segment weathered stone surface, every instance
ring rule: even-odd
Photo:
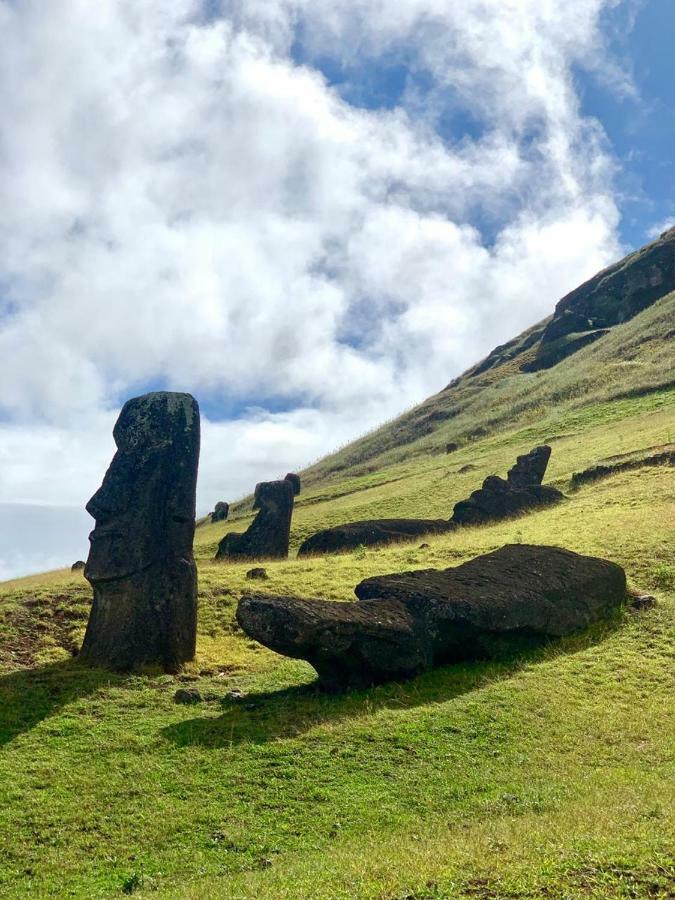
[[[247,571],[245,577],[249,580],[267,580],[269,577],[265,568],[260,567],[256,567]]]
[[[551,447],[547,445],[542,445],[534,448],[529,453],[518,456],[515,465],[508,471],[507,480],[512,487],[523,487],[542,483],[551,454]]]
[[[255,488],[253,509],[260,511],[246,532],[228,534],[221,540],[215,559],[233,558],[242,559],[286,558],[288,554],[291,522],[294,500],[294,486],[288,479],[259,483]]]
[[[537,508],[553,504],[563,499],[562,493],[554,488],[542,485],[532,485],[521,488],[511,487],[508,482],[497,476],[488,476],[479,490],[473,492],[468,499],[459,502],[455,505],[453,513],[453,522],[464,525],[477,525],[510,517]]]
[[[298,556],[306,556],[314,554],[345,552],[361,546],[369,546],[392,543],[409,539],[421,535],[433,533],[438,534],[447,532],[457,527],[446,520],[438,519],[383,519],[360,521],[337,526],[319,531],[304,541],[299,548]]]
[[[295,496],[299,495],[301,491],[301,481],[300,476],[295,473],[287,473],[285,476],[285,480],[289,481],[293,488],[293,492]]]
[[[84,569],[86,565],[85,561],[81,560],[77,560],[77,561],[73,563],[71,567],[71,571],[80,571]]]
[[[229,513],[229,503],[222,501],[220,501],[215,504],[214,510],[211,514],[211,521],[214,523],[227,520]]]
[[[629,471],[645,467],[667,465],[675,465],[675,449],[667,449],[660,452],[634,459],[625,460],[605,465],[601,464],[573,474],[571,481],[573,487],[578,487],[583,484],[593,482],[625,471]]]
[[[159,664],[172,671],[194,656],[196,636],[197,573],[192,550],[195,522],[195,496],[199,449],[200,425],[198,404],[190,394],[155,392],[132,399],[124,405],[113,432],[117,450],[101,486],[86,507],[97,523],[90,537],[91,547],[84,574],[94,588],[94,601],[80,657],[88,663],[127,671],[145,664]]]
[[[236,614],[240,626],[250,636],[279,653],[307,660],[317,671],[322,688],[331,691],[365,687],[385,680],[409,678],[436,665],[468,659],[484,658],[525,644],[572,633],[611,615],[626,599],[625,572],[614,563],[552,547],[511,545],[447,570],[423,570],[367,579],[356,587],[358,601],[350,604],[257,595],[242,597]]]
[[[201,703],[204,699],[201,694],[200,691],[194,688],[183,688],[176,691],[174,695],[174,702],[177,704],[189,705]]]
[[[553,504],[563,499],[562,493],[556,489],[541,484],[550,458],[551,448],[546,445],[542,445],[525,454],[518,457],[516,463],[510,470],[506,480],[495,475],[489,476],[485,479],[481,488],[473,492],[468,499],[463,500],[455,505],[452,518],[453,522],[464,525],[474,525],[506,518],[535,508]]]

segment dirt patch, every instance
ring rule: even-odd
[[[89,615],[90,600],[80,595],[59,594],[49,597],[30,596],[7,604],[0,608],[0,632],[2,636],[0,643],[0,667],[4,669],[25,668],[34,666],[45,651],[59,648],[72,657],[77,655],[82,631]]]

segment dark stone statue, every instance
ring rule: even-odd
[[[170,672],[194,657],[196,637],[197,575],[192,548],[195,525],[195,499],[200,437],[199,407],[193,397],[184,393],[155,392],[127,401],[113,430],[117,450],[101,486],[85,507],[97,522],[90,536],[91,547],[84,574],[94,588],[94,601],[80,656],[85,662],[118,670],[131,670],[148,663],[160,665]]]
[[[594,622],[609,617],[626,601],[626,580],[623,568],[611,562],[554,547],[521,545],[510,545],[445,571],[430,569],[369,578],[356,587],[357,602],[347,603],[258,595],[241,597],[236,618],[245,633],[278,653],[307,660],[318,672],[320,686],[329,692],[364,688],[387,680],[409,678],[440,664],[494,657],[584,629]]]
[[[211,514],[211,521],[214,523],[227,520],[229,513],[229,503],[222,501],[220,501],[215,504],[214,510]]]
[[[219,543],[216,559],[224,558],[253,560],[262,559],[287,558],[289,548],[290,530],[295,494],[294,484],[288,479],[260,483],[255,487],[253,509],[258,511],[258,515],[245,533],[229,533]]]
[[[562,493],[555,488],[541,484],[546,470],[551,451],[550,446],[542,445],[535,448],[527,454],[519,456],[515,464],[508,473],[506,480],[494,475],[488,476],[484,481],[481,488],[473,492],[470,497],[457,503],[454,508],[452,522],[463,525],[476,525],[505,518],[558,502],[563,499]]]
[[[546,471],[551,454],[551,447],[547,445],[541,445],[534,448],[529,453],[518,456],[515,465],[508,471],[507,480],[511,487],[525,487],[530,485],[541,484]]]
[[[295,473],[287,473],[284,480],[286,480],[290,482],[293,488],[294,495],[296,496],[300,494],[301,490],[301,481],[300,476]]]
[[[361,546],[373,546],[409,540],[420,535],[449,533],[461,525],[480,524],[505,518],[558,502],[563,499],[562,493],[555,488],[541,484],[545,473],[551,452],[550,446],[542,445],[519,457],[505,480],[493,474],[485,479],[481,488],[455,505],[452,517],[448,520],[436,519],[383,519],[358,521],[330,527],[313,534],[300,545],[298,556],[349,551]],[[465,471],[473,466],[465,466],[459,471]]]

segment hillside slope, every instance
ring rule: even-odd
[[[305,484],[348,475],[360,475],[410,456],[441,452],[448,442],[468,443],[500,430],[540,418],[562,401],[571,401],[577,406],[675,385],[675,368],[672,349],[675,327],[675,228],[657,240],[593,277],[561,300],[552,315],[500,347],[422,404],[305,470]]]
[[[675,479],[671,465],[624,469],[574,490],[571,475],[601,462],[638,460],[675,442],[675,293],[669,293],[550,368],[522,372],[542,339],[541,327],[506,345],[420,407],[308,470],[293,518],[292,546],[325,525],[378,516],[444,516],[489,473],[505,474],[517,455],[546,440],[554,449],[546,480],[566,492],[565,502],[520,518],[384,548],[360,549],[338,556],[264,563],[270,577],[255,590],[350,601],[356,584],[368,576],[425,567],[446,567],[512,542],[555,544],[623,564],[632,587],[655,594],[657,606],[528,653],[486,662],[443,667],[409,682],[336,697],[315,694],[313,671],[305,663],[280,657],[245,637],[233,616],[250,564],[215,563],[212,556],[223,532],[245,528],[251,513],[243,504],[227,522],[199,527],[194,545],[199,569],[199,629],[196,661],[176,677],[153,671],[126,677],[83,667],[76,659],[92,597],[82,574],[62,571],[0,584],[0,893],[3,897],[292,898],[371,900],[662,898],[675,896],[675,696],[673,690],[675,619]],[[204,700],[193,706],[176,705],[173,694],[188,683]],[[457,453],[444,453],[450,439],[462,443]]]

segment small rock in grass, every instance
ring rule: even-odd
[[[652,608],[656,605],[656,599],[653,595],[644,594],[642,595],[634,596],[631,601],[631,606],[634,610],[641,611]]]
[[[76,571],[80,571],[84,569],[86,564],[84,560],[78,560],[71,565],[71,571],[75,572]]]
[[[195,674],[189,673],[182,673],[175,676],[177,681],[184,682],[182,683],[189,682],[195,682],[199,680],[199,676]]]
[[[178,689],[174,695],[174,702],[178,704],[183,704],[187,705],[201,703],[203,698],[200,692],[193,688],[188,689]]]
[[[427,549],[431,546],[427,543],[422,543],[419,547],[418,549]]]
[[[267,580],[269,577],[267,573],[265,568],[259,567],[255,567],[246,572],[246,578],[249,580]]]

